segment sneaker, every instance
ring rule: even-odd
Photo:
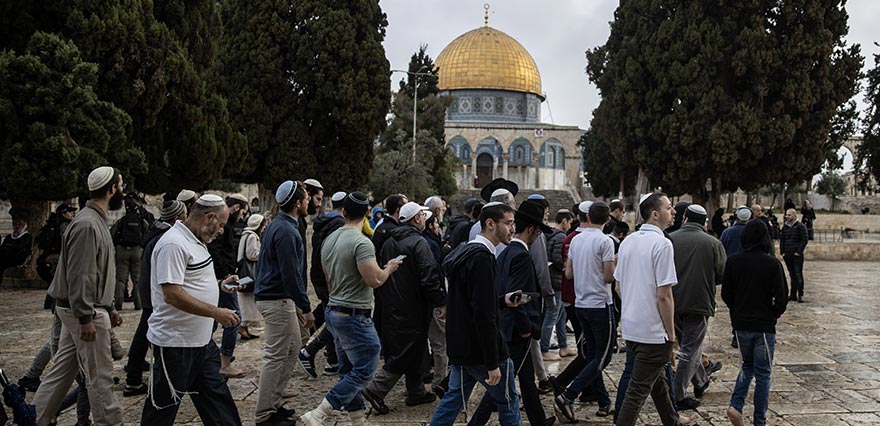
[[[138,385],[132,385],[126,384],[123,389],[123,397],[130,397],[139,395],[143,395],[148,393],[148,387],[145,383],[141,383]]]
[[[279,412],[275,412],[269,419],[265,421],[256,423],[257,426],[295,426],[297,422],[293,419],[279,414]]]
[[[410,407],[424,404],[428,404],[434,402],[436,398],[435,394],[431,393],[426,393],[419,397],[411,398],[407,397],[405,401],[406,406]]]
[[[676,408],[681,411],[686,410],[691,410],[695,409],[700,406],[700,401],[691,397],[687,397],[683,399],[676,402]]]
[[[277,410],[276,411],[276,415],[281,417],[292,418],[296,415],[296,410],[292,408],[286,408],[282,406],[282,407]]]
[[[328,376],[330,376],[337,375],[339,370],[338,365],[339,364],[335,364],[327,363],[324,368],[323,371],[323,375]]]
[[[432,392],[436,395],[438,399],[442,399],[445,394],[447,390],[447,389],[440,385],[433,385],[431,389],[432,389]]]
[[[798,295],[797,298],[797,302],[800,303],[804,303],[804,300],[802,295]]]
[[[553,391],[553,388],[550,383],[549,379],[547,380],[539,381],[538,384],[538,390],[540,394],[547,394]]]
[[[36,392],[41,383],[39,378],[22,377],[17,383],[20,388],[25,391],[32,392]]]
[[[370,403],[374,411],[381,415],[387,414],[391,411],[389,407],[385,404],[384,400],[380,398],[367,389],[362,390],[362,395],[366,401]]]
[[[710,376],[715,373],[719,371],[722,367],[722,363],[719,361],[720,362],[715,362],[709,361],[708,365],[705,368],[707,375]]]
[[[311,378],[317,378],[317,373],[314,366],[314,356],[308,353],[304,347],[298,355],[298,360],[300,365]]]

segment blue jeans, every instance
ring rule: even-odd
[[[540,342],[540,349],[543,354],[549,351],[551,335],[555,327],[558,345],[561,349],[567,347],[565,327],[565,313],[563,304],[561,298],[561,291],[556,291],[555,295],[556,309],[552,311],[545,311],[543,320],[541,337]]]
[[[583,354],[580,354],[587,363],[569,385],[563,394],[568,400],[574,400],[586,387],[591,385],[611,361],[613,345],[616,333],[613,305],[606,305],[606,308],[576,308],[575,312],[581,324],[583,343]],[[602,381],[598,382],[595,390],[600,396],[599,405],[604,407],[610,405],[610,399]]]
[[[361,392],[372,380],[378,366],[380,343],[373,321],[367,317],[359,315],[349,315],[328,309],[324,311],[326,324],[334,338],[339,365],[339,380],[325,397],[335,410],[357,411],[365,409],[365,405]]]
[[[755,378],[754,405],[754,425],[761,426],[766,424],[766,412],[768,408],[771,379],[771,368],[775,346],[775,333],[766,333],[736,330],[735,334],[742,357],[741,370],[737,378],[731,398],[730,405],[742,414],[746,397],[753,377]]]
[[[238,336],[237,332],[240,326],[240,322],[233,326],[223,328],[220,350],[220,354],[224,356],[232,356],[235,348]],[[240,318],[241,314],[238,302],[237,294],[233,293],[226,293],[221,291],[218,306],[235,311],[236,315]]]
[[[523,424],[519,408],[519,396],[516,392],[515,385],[515,372],[511,361],[509,358],[499,363],[501,381],[495,386],[489,386],[486,382],[489,373],[484,366],[467,366],[451,365],[449,388],[440,402],[431,421],[431,426],[445,426],[453,424],[464,405],[466,412],[466,404],[477,382],[483,385],[488,395],[494,400],[499,414],[499,423],[503,426]]]

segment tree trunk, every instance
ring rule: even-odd
[[[702,205],[705,209],[707,213],[707,219],[709,219],[707,225],[708,229],[711,229],[711,219],[714,215],[714,211],[721,207],[721,185],[720,178],[714,177],[707,180],[705,187],[697,194],[694,195],[693,202]]]
[[[639,170],[636,184],[635,193],[637,200],[642,196],[640,195],[646,194],[650,192],[650,184],[647,176],[644,170],[640,166]]]
[[[746,193],[746,201],[745,205],[749,208],[752,204],[752,194],[750,193]]]
[[[731,211],[733,210],[734,202],[734,192],[729,192],[728,195],[727,200],[726,211]]]
[[[22,218],[27,224],[28,230],[32,237],[32,244],[31,255],[25,267],[25,280],[30,281],[41,281],[36,271],[36,261],[40,254],[36,244],[36,238],[40,230],[47,220],[49,213],[49,202],[45,201],[41,201],[18,199],[12,199],[10,213],[14,219]]]

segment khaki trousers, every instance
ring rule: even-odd
[[[283,406],[283,392],[292,374],[302,342],[295,306],[291,299],[265,300],[255,302],[264,320],[264,330],[262,336],[264,341],[262,362],[255,415],[255,422],[259,423],[267,420]]]
[[[65,395],[70,388],[78,373],[82,372],[90,403],[94,425],[121,425],[123,421],[123,414],[113,394],[113,363],[110,346],[110,320],[108,312],[99,308],[93,321],[96,331],[95,342],[85,342],[80,339],[80,330],[78,321],[69,308],[56,307],[56,312],[62,324],[58,350],[54,358],[54,363],[46,375],[33,399],[37,414],[37,425],[42,426],[48,425],[57,414]]]

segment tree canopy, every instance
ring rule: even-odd
[[[867,83],[865,97],[866,108],[863,126],[863,139],[856,159],[855,170],[860,171],[859,186],[865,189],[876,190],[876,182],[880,182],[880,55],[874,54],[874,67],[867,72]],[[874,184],[872,188],[872,177]]]
[[[599,88],[602,99],[591,123],[598,149],[610,152],[615,163],[611,170],[642,170],[653,185],[673,194],[691,193],[698,199],[712,199],[717,207],[721,190],[752,189],[771,183],[797,182],[814,176],[828,160],[836,160],[836,151],[846,134],[830,137],[836,115],[848,112],[846,102],[854,95],[862,60],[858,45],[846,45],[847,13],[842,2],[813,0],[758,2],[629,0],[618,6],[607,43],[588,52],[588,76]],[[588,169],[596,162],[586,157]]]

